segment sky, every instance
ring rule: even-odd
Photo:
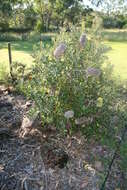
[[[107,3],[101,3],[104,5],[100,5],[97,9],[97,7],[91,4],[90,0],[83,0],[83,4],[86,5],[87,5],[95,10],[106,12],[105,11],[107,12],[107,8],[109,10],[113,10],[115,12],[117,10],[121,11],[120,12],[124,10],[125,8],[124,14],[126,12],[127,14],[127,0],[124,0],[124,3],[122,3],[118,4],[118,1],[120,0],[108,0],[104,1]]]
[[[86,6],[88,6],[96,10],[98,10],[100,9],[96,7],[92,4],[91,3],[89,0],[83,0],[83,4]]]
[[[87,5],[91,7],[92,6],[89,0],[83,0],[83,2],[86,6]]]
[[[89,0],[83,0],[86,5],[86,2],[89,6],[91,4]]]

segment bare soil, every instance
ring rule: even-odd
[[[12,93],[2,86],[0,88],[0,190],[86,190],[99,190],[102,184],[108,168],[108,165],[113,155],[114,150],[109,150],[108,147],[100,145],[94,140],[89,141],[79,133],[72,136],[68,136],[64,137],[58,133],[56,129],[50,126],[42,128],[39,119],[35,118],[29,118],[28,115],[30,108],[35,105],[30,100],[26,100],[23,96]],[[106,186],[106,190],[115,190],[121,182],[122,174],[119,168],[118,160],[114,164],[110,179]],[[102,160],[108,160],[106,162]]]

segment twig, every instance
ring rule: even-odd
[[[28,188],[26,180],[24,182],[24,186],[25,190],[28,190]]]

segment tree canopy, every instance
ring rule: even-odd
[[[88,1],[82,0],[4,0],[0,0],[0,29],[3,28],[8,28],[12,27],[21,28],[26,28],[37,29],[39,32],[44,31],[48,31],[49,29],[53,30],[57,29],[65,23],[73,23],[71,24],[79,23],[82,19],[82,17],[85,17],[86,23],[88,20],[88,26],[90,26],[93,18],[91,14],[93,11],[97,12],[98,10],[103,12],[104,13],[109,15],[114,14],[117,12],[117,14],[122,15],[125,9],[126,9],[127,5],[124,0],[90,0],[89,2],[96,7],[94,11],[93,9],[95,8],[86,7],[85,4],[86,2],[86,5]]]

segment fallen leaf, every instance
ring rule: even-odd
[[[0,165],[0,171],[3,171],[4,170],[4,166],[2,165]]]

